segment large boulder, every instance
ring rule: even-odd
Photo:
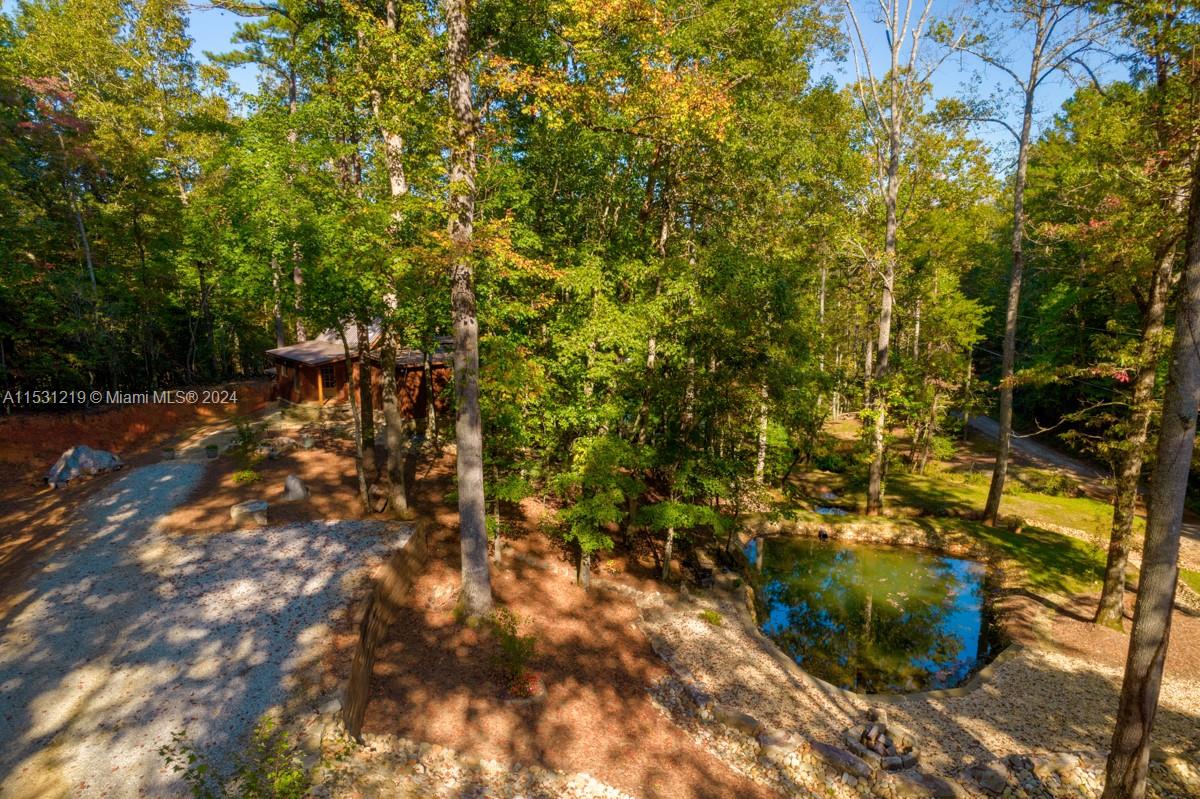
[[[259,525],[264,525],[268,523],[267,511],[269,506],[267,502],[262,500],[250,500],[231,506],[230,515],[233,523],[237,525],[248,519]]]
[[[56,488],[84,475],[90,476],[122,468],[124,464],[119,457],[108,451],[94,449],[81,444],[65,451],[44,478],[51,488]]]
[[[300,501],[305,500],[309,497],[310,491],[304,482],[297,476],[293,474],[289,474],[285,479],[283,501]]]

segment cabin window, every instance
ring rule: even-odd
[[[322,384],[322,388],[333,388],[336,386],[335,379],[335,371],[334,366],[330,365],[322,366],[320,371]]]

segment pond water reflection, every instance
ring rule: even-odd
[[[810,539],[772,539],[765,545],[760,596],[767,609],[760,629],[804,669],[842,688],[867,693],[900,693],[950,687],[960,684],[995,655],[1004,643],[985,599],[986,569],[981,563],[906,549],[854,546]],[[756,563],[757,540],[748,545],[748,557]]]

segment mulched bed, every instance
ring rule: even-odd
[[[436,519],[442,531],[433,543],[431,559],[389,641],[380,647],[364,730],[369,733],[387,733],[445,746],[473,756],[589,774],[634,796],[691,799],[774,796],[770,790],[739,775],[695,743],[685,731],[671,724],[652,703],[647,689],[669,673],[635,624],[638,612],[629,599],[596,589],[588,594],[563,575],[540,570],[511,557],[493,575],[494,598],[526,620],[537,636],[537,655],[532,667],[543,674],[548,696],[534,704],[508,704],[501,699],[502,674],[492,656],[497,648],[489,632],[459,624],[452,613],[459,570],[455,511],[441,500],[453,474],[453,458],[442,458],[418,481],[413,503],[422,516]],[[347,669],[357,630],[347,627],[339,631],[330,662],[336,672]],[[537,533],[529,533],[509,544],[517,549],[555,558],[557,548]],[[649,582],[630,578],[644,587]]]
[[[351,446],[347,442],[339,445],[322,443],[310,450],[294,449],[275,458],[262,461],[253,468],[261,476],[256,482],[238,485],[232,476],[243,467],[233,455],[224,453],[209,464],[200,482],[187,501],[163,519],[159,526],[166,531],[190,534],[221,532],[232,528],[229,510],[232,505],[251,499],[262,499],[270,503],[269,520],[272,525],[326,519],[342,520],[368,518],[358,498],[358,487]],[[285,478],[294,473],[310,487],[311,497],[303,502],[281,502]]]
[[[1094,596],[1076,597],[1053,618],[1053,642],[1059,649],[1068,654],[1118,668],[1124,668],[1129,644],[1129,632],[1132,626],[1135,593],[1127,590],[1125,597],[1125,631],[1121,632],[1092,624],[1098,598]],[[1200,680],[1200,615],[1177,607],[1173,615],[1164,673],[1167,677]]]

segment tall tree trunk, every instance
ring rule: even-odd
[[[1150,751],[1150,737],[1157,708],[1177,580],[1181,522],[1196,434],[1197,411],[1200,404],[1200,159],[1193,166],[1185,268],[1179,301],[1169,375],[1164,397],[1155,468],[1150,487],[1149,508],[1135,611],[1115,729],[1108,758],[1103,799],[1143,799]]]
[[[359,405],[364,455],[364,465],[370,475],[374,475],[376,470],[375,451],[375,439],[372,370],[369,357],[370,351],[370,333],[368,324],[360,322],[357,325],[357,345],[359,365]]]
[[[82,201],[70,184],[66,174],[71,168],[67,149],[63,135],[58,132],[57,139],[63,159],[64,175],[62,183],[70,201],[70,205],[75,221],[91,289],[93,305],[93,311],[98,313],[99,298],[93,258],[82,211]]]
[[[426,393],[426,409],[425,442],[427,446],[436,446],[438,433],[437,418],[432,372],[431,355],[427,350],[423,355],[423,376]]]
[[[381,399],[386,428],[385,434],[387,453],[384,475],[388,491],[389,505],[395,514],[403,518],[409,517],[404,470],[405,446],[405,424],[398,407],[396,376],[396,347],[393,333],[389,330],[384,333],[380,353],[381,361],[382,395]]]
[[[886,194],[887,222],[886,226],[883,282],[872,384],[872,424],[871,439],[872,457],[869,468],[866,515],[879,515],[883,509],[883,484],[885,461],[885,439],[887,408],[887,389],[884,383],[888,370],[896,259],[898,170],[899,162],[899,131],[893,133],[894,140],[890,146],[891,154],[888,170],[888,188]]]
[[[673,526],[668,528],[664,551],[664,555],[662,567],[662,579],[667,582],[670,578],[671,572],[671,561],[673,553],[673,548],[675,536],[675,529]]]
[[[470,618],[488,614],[493,607],[488,560],[483,477],[483,448],[479,393],[478,328],[472,269],[473,221],[475,194],[475,150],[476,120],[472,105],[468,33],[468,0],[446,0],[448,92],[453,128],[450,158],[449,191],[450,214],[449,233],[453,254],[451,281],[451,298],[455,344],[454,363],[456,410],[457,467],[459,502],[463,607]]]
[[[98,309],[98,290],[91,248],[79,201],[71,194],[71,203],[73,214],[75,219],[90,283],[93,303]]]
[[[577,566],[577,584],[586,590],[590,589],[591,575],[591,560],[592,554],[584,550],[581,545],[579,548]]]
[[[1003,341],[998,422],[997,454],[984,511],[984,522],[996,524],[1007,473],[1011,442],[1013,402],[1013,381],[1017,325],[1024,264],[1023,243],[1024,212],[1023,207],[1028,165],[1028,152],[1034,105],[1035,90],[1041,70],[1040,58],[1042,35],[1040,26],[1029,79],[1026,86],[1016,172],[1013,189],[1013,228],[1011,241],[1012,261],[1005,319],[1005,329]]]
[[[1154,408],[1154,389],[1176,249],[1172,245],[1160,258],[1150,283],[1138,354],[1138,370],[1134,380],[1129,428],[1117,475],[1113,516],[1103,588],[1094,622],[1118,629],[1123,628],[1124,595],[1129,545],[1150,424]]]
[[[897,76],[900,43],[893,39],[891,46],[891,77],[889,81],[889,114],[887,122],[888,145],[887,149],[888,159],[884,176],[883,200],[886,212],[882,293],[878,319],[878,329],[872,389],[872,457],[869,468],[866,515],[879,515],[883,509],[883,483],[885,464],[885,434],[887,423],[887,389],[885,382],[888,370],[897,255],[899,172],[905,109],[904,97]],[[915,58],[918,31],[913,31],[913,54]],[[898,16],[893,18],[893,29]],[[898,13],[898,5],[893,8]]]
[[[303,303],[302,299],[303,279],[302,267],[299,258],[299,246],[293,244],[293,282],[295,290],[295,297],[294,310],[296,315],[295,324],[295,333],[297,342],[304,342],[308,340],[303,322]]]
[[[493,553],[492,560],[498,567],[502,562],[503,541],[500,502],[499,498],[493,498],[495,534],[493,544]],[[494,468],[493,473],[494,479],[499,478]]]
[[[760,388],[759,424],[758,431],[758,447],[755,468],[755,480],[759,485],[763,484],[764,478],[767,447],[768,418],[767,411],[768,387],[764,379]]]
[[[206,269],[203,261],[196,261],[199,282],[200,296],[200,314],[206,330],[212,372],[211,376],[214,380],[222,375],[219,356],[215,341],[215,326],[210,304],[210,292],[207,282]]]
[[[877,347],[872,384],[872,422],[871,441],[872,457],[869,469],[866,515],[879,515],[883,508],[883,478],[884,474],[886,417],[887,413],[886,388],[883,384],[887,371],[890,340],[894,277],[894,261],[889,257],[884,275],[884,288],[879,319]],[[894,238],[894,229],[890,235]]]
[[[914,360],[919,359],[920,351],[921,317],[921,301],[919,296],[915,302],[913,333],[912,350]]]
[[[360,497],[365,510],[370,511],[369,489],[363,462],[363,442],[356,395],[357,391],[357,384],[352,367],[351,351],[344,330],[344,325],[339,323],[338,331],[343,345],[347,374],[347,392],[351,406],[355,443],[355,465]]]
[[[280,272],[277,257],[273,254],[270,260],[270,266],[272,274],[272,282],[274,303],[273,305],[274,327],[276,342],[276,347],[282,347],[286,345],[286,338],[282,310],[280,279]]]

